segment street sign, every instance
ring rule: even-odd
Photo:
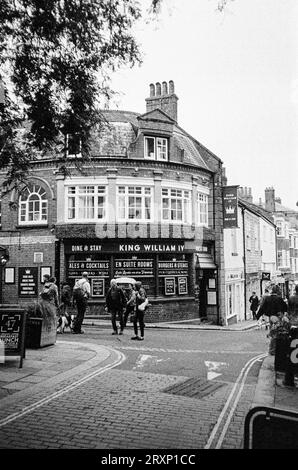
[[[298,449],[298,413],[277,408],[261,407],[255,407],[248,412],[245,419],[244,430],[244,449]]]
[[[261,279],[262,281],[265,280],[269,281],[270,279],[270,274],[272,273],[268,272],[262,272],[262,276]]]

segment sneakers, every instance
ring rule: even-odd
[[[144,337],[138,337],[137,340],[142,341],[144,340]]]
[[[132,340],[139,340],[139,337],[137,336],[135,336],[130,339]]]
[[[123,335],[123,331],[121,330],[119,333],[119,335]]]
[[[117,335],[119,333],[117,331],[113,331],[112,334],[113,335]]]

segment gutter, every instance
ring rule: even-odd
[[[244,315],[246,321],[247,319],[247,304],[246,279],[246,248],[245,219],[245,208],[243,207],[241,208],[242,214],[242,218],[243,238],[243,257],[244,277]]]

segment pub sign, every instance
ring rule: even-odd
[[[238,186],[224,186],[223,189],[223,228],[238,228]]]

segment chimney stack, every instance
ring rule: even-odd
[[[174,91],[174,83],[171,79],[168,84],[163,80],[162,85],[158,81],[155,85],[150,83],[150,97],[146,99],[146,112],[149,112],[155,109],[159,109],[164,112],[177,123],[177,106],[178,98]]]
[[[271,212],[275,212],[275,191],[273,187],[270,187],[265,189],[265,208],[266,210]]]

